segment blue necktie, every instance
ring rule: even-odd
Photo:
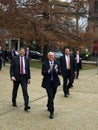
[[[51,81],[53,81],[53,71],[54,67],[53,69],[53,63],[51,62],[52,67],[51,74]]]

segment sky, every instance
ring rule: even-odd
[[[79,20],[80,25],[87,25],[87,18],[81,17]],[[58,1],[65,2],[71,2],[73,0],[60,0]]]

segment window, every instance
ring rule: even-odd
[[[95,12],[98,12],[98,1],[96,1],[95,3],[95,7],[94,10],[95,8]]]

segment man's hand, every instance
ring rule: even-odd
[[[75,79],[77,75],[77,71],[75,71]]]
[[[52,69],[52,65],[50,65],[50,72]]]
[[[16,78],[15,77],[11,77],[11,78],[12,81],[16,81]]]
[[[29,78],[28,80],[28,84],[30,84],[31,80]]]
[[[58,69],[58,65],[56,64],[54,68],[56,71]]]

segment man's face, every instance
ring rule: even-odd
[[[26,50],[29,51],[29,47],[28,46]]]
[[[52,52],[48,54],[48,59],[51,61],[55,60],[54,59],[54,52],[53,54]]]
[[[25,50],[23,49],[22,48],[19,52],[20,57],[21,56],[24,56],[25,54]]]
[[[77,54],[79,54],[79,51],[77,51]]]
[[[69,49],[65,49],[65,54],[67,55],[71,54],[70,53]]]

